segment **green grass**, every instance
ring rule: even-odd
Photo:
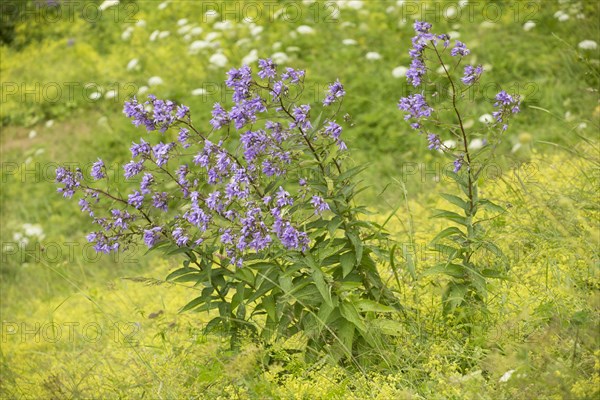
[[[91,21],[63,18],[54,23],[31,17],[16,25],[14,42],[0,46],[2,150],[0,283],[2,332],[0,395],[7,398],[294,398],[466,399],[596,398],[600,384],[598,210],[599,53],[576,48],[585,38],[598,41],[600,9],[597,2],[534,2],[536,28],[526,33],[522,27],[531,2],[502,2],[503,16],[497,22],[485,25],[482,11],[489,2],[475,2],[472,17],[449,23],[440,17],[433,21],[435,31],[457,31],[473,51],[467,62],[493,65],[482,81],[527,94],[523,107],[500,147],[497,161],[504,173],[483,187],[495,201],[511,206],[508,214],[494,221],[494,238],[510,256],[510,280],[495,283],[487,300],[490,311],[467,340],[440,317],[439,296],[445,282],[435,275],[413,281],[401,262],[401,297],[414,312],[406,321],[407,334],[394,338],[395,352],[374,355],[373,369],[362,372],[323,363],[312,365],[283,350],[298,343],[277,344],[270,350],[247,343],[239,353],[230,353],[220,337],[201,335],[202,324],[210,319],[204,314],[178,313],[178,309],[195,296],[196,289],[159,283],[181,260],[146,255],[142,245],[117,258],[106,256],[97,259],[84,240],[92,226],[75,204],[60,198],[52,181],[57,163],[91,164],[100,155],[110,166],[129,161],[128,145],[142,136],[121,113],[122,101],[154,75],[165,81],[151,91],[190,106],[196,126],[207,126],[213,103],[223,96],[211,89],[221,84],[226,70],[239,64],[252,48],[262,57],[286,50],[292,66],[307,69],[307,95],[319,102],[328,82],[340,78],[347,90],[343,109],[352,116],[344,132],[354,163],[371,163],[362,179],[370,186],[362,198],[383,220],[398,207],[389,229],[405,244],[412,234],[417,245],[417,273],[435,261],[422,247],[439,229],[439,221],[430,218],[442,189],[432,172],[443,159],[427,151],[425,141],[406,126],[395,102],[409,91],[404,78],[392,78],[392,68],[407,64],[412,26],[399,24],[402,8],[386,9],[397,2],[365,2],[362,10],[342,9],[339,21],[324,22],[325,5],[300,5],[301,18],[268,22],[267,13],[255,24],[265,26],[260,39],[251,36],[247,25],[224,32],[217,41],[229,61],[226,68],[212,68],[207,60],[212,51],[188,54],[188,43],[177,32],[177,21],[183,17],[203,28],[202,38],[213,28],[202,20],[203,10],[196,2],[173,1],[162,11],[156,2],[121,4],[118,22],[109,16]],[[80,88],[93,81],[107,90],[119,88],[118,98],[89,101],[82,90],[47,101],[52,92],[23,96],[7,94],[12,84],[52,88],[55,81],[63,90],[67,81]],[[15,233],[24,232],[23,223],[42,225],[44,238],[31,237],[25,249],[14,251]],[[135,26],[131,39],[123,42],[121,34],[131,23],[123,21],[131,9],[147,26]],[[480,114],[490,112],[491,104],[484,101],[465,109],[476,128]],[[315,27],[316,35],[294,37],[290,33],[303,23]],[[580,5],[567,22],[559,22],[553,14]],[[170,37],[152,42],[147,39],[154,30],[170,30]],[[211,91],[207,96],[191,96],[191,90],[203,86]],[[369,62],[364,56],[369,51],[379,51],[383,59]],[[132,57],[140,60],[139,70],[125,69]],[[404,203],[403,190],[398,181],[406,182],[408,209]],[[154,285],[126,278],[155,278]],[[340,44],[347,37],[358,41],[353,47]],[[507,382],[498,381],[509,370],[516,370]],[[52,332],[52,326],[62,329],[59,341]],[[402,173],[419,164],[420,173]],[[523,145],[519,152],[510,151],[520,140]],[[96,328],[102,330],[97,339],[90,340]]]

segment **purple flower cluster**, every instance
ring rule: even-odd
[[[63,186],[58,190],[66,197],[72,197],[76,190],[84,191],[79,203],[81,210],[88,213],[102,229],[87,236],[99,252],[122,250],[124,242],[139,236],[149,248],[163,239],[178,246],[191,248],[217,240],[231,264],[242,266],[244,258],[251,254],[261,252],[277,241],[287,250],[305,251],[310,243],[309,234],[301,229],[299,223],[315,216],[322,216],[331,209],[323,192],[316,193],[304,179],[297,182],[289,179],[289,173],[312,151],[336,144],[342,150],[346,149],[342,137],[342,127],[330,118],[314,130],[310,118],[311,106],[287,99],[286,95],[292,85],[302,86],[305,72],[287,67],[279,75],[275,63],[268,59],[259,61],[258,77],[268,82],[259,84],[254,80],[250,67],[246,66],[228,71],[226,85],[233,90],[233,105],[228,109],[218,103],[213,106],[211,123],[214,131],[233,124],[239,133],[239,150],[233,153],[224,141],[210,141],[191,126],[190,112],[188,107],[150,95],[145,103],[139,103],[135,98],[125,103],[124,112],[136,126],[143,125],[147,130],[165,132],[172,127],[178,127],[175,141],[164,140],[154,144],[141,140],[130,147],[132,159],[123,166],[123,173],[128,180],[139,179],[139,186],[123,198],[114,194],[82,186],[82,174],[62,168],[57,169],[57,182]],[[99,200],[98,194],[110,197],[111,203],[118,202],[127,210],[113,209],[106,217],[96,217],[94,206]],[[346,94],[342,85],[337,79],[330,87],[323,105],[328,106],[341,99]],[[92,166],[91,176],[96,180],[106,178],[104,162],[99,159]],[[260,127],[258,115],[274,110],[276,116],[260,118]],[[193,156],[181,150],[200,145]],[[203,140],[191,141],[191,131]],[[298,203],[307,204],[314,212],[310,213]],[[264,99],[264,93],[270,93],[271,99]],[[186,162],[175,162],[186,157]],[[286,180],[287,190],[281,185]]]
[[[309,105],[300,105],[293,108],[292,112],[294,119],[289,125],[290,129],[298,127],[305,133],[312,128],[309,117],[309,113],[311,108]]]
[[[56,178],[55,182],[64,185],[64,187],[58,188],[57,191],[67,198],[71,198],[75,192],[81,185],[81,180],[84,179],[80,169],[78,169],[74,172],[71,171],[62,167],[58,167],[56,170]]]
[[[421,85],[423,77],[427,72],[425,61],[425,51],[429,50],[436,53],[435,59],[439,59],[445,71],[452,70],[445,67],[445,63],[441,58],[442,52],[438,51],[437,44],[442,40],[444,49],[448,48],[450,44],[450,37],[445,34],[438,35],[431,33],[432,25],[426,22],[416,21],[413,26],[416,34],[412,39],[412,47],[409,52],[412,61],[410,68],[407,72],[408,82],[417,87]],[[415,94],[401,98],[398,104],[399,109],[406,112],[404,119],[410,122],[410,126],[422,133],[427,133],[428,146],[429,150],[441,150],[451,153],[455,151],[444,146],[440,137],[436,134],[428,132],[422,127],[422,120],[431,116],[434,110],[429,106],[423,94]],[[497,94],[494,106],[498,108],[493,114],[497,124],[502,123],[502,129],[507,130],[506,118],[520,111],[518,97],[509,96],[504,90]],[[461,82],[465,85],[473,85],[479,80],[484,70],[482,65],[465,65]],[[450,57],[463,57],[469,55],[470,51],[464,43],[457,40],[450,50]],[[456,101],[461,99],[462,91],[456,90],[453,78],[448,76],[452,84],[453,92],[453,106],[456,107]],[[454,163],[454,169],[457,173],[465,162],[464,155],[458,155]],[[456,64],[460,63],[460,59]]]
[[[225,82],[226,85],[234,91],[232,98],[237,104],[249,98],[251,89],[252,79],[252,75],[250,67],[245,65],[238,69],[232,68],[227,74],[228,78]]]
[[[430,43],[432,47],[435,47],[439,41],[442,41],[444,49],[448,47],[450,43],[450,37],[446,34],[434,34],[430,32],[432,25],[426,22],[420,21],[416,21],[413,26],[416,34],[412,39],[412,48],[408,51],[412,61],[406,74],[408,82],[415,87],[421,86],[422,78],[427,72],[425,61],[424,53]],[[465,44],[457,40],[454,47],[450,51],[451,56],[466,56],[471,52],[466,48]]]
[[[259,68],[258,75],[261,79],[274,79],[276,76],[276,66],[271,59],[262,59],[258,61]]]
[[[315,214],[321,214],[325,211],[330,210],[329,206],[322,197],[315,195],[311,198],[311,203],[315,210]]]
[[[413,48],[409,52],[411,59],[411,63],[406,75],[409,83],[411,83],[414,87],[418,87],[421,83],[421,79],[427,71],[424,58],[424,52],[427,46],[427,42],[431,40],[435,40],[435,36],[429,32],[432,26],[426,22],[416,21],[414,24],[414,29],[416,34],[412,39]]]
[[[99,225],[102,229],[87,235],[87,241],[94,244],[94,249],[98,252],[106,253],[115,252],[122,248],[127,248],[127,246],[120,246],[127,243],[125,239],[131,235],[127,232],[130,228],[130,224],[136,220],[136,216],[129,213],[128,211],[119,209],[110,209],[109,218],[94,218],[94,223]],[[89,210],[90,205],[85,198],[81,198],[79,203],[82,207],[82,212],[84,209]],[[98,194],[92,190],[88,189],[86,195],[96,199],[98,201]],[[90,210],[90,216],[94,217],[92,212]]]
[[[323,106],[328,106],[335,102],[337,99],[341,99],[346,93],[342,85],[338,79],[333,83],[329,85],[328,93],[326,97],[323,102]]]
[[[428,149],[433,150],[440,150],[442,146],[442,143],[438,135],[431,133],[427,135],[427,139],[429,144]]]
[[[340,150],[346,150],[347,148],[346,144],[340,139],[342,131],[342,127],[334,121],[330,121],[326,126],[323,132],[325,135],[331,137],[335,141],[338,146]]]
[[[466,56],[470,54],[470,50],[467,48],[465,44],[457,40],[454,47],[450,50],[450,55],[454,57],[457,56]]]
[[[404,118],[406,120],[414,119],[417,121],[410,124],[413,129],[421,129],[421,119],[431,116],[433,110],[427,103],[423,95],[419,94],[415,94],[407,97],[401,98],[398,104],[398,108],[403,111],[407,112]]]
[[[463,156],[459,156],[459,157],[455,159],[453,163],[454,167],[453,171],[454,173],[458,173],[460,169],[461,169],[464,162],[464,160]]]
[[[159,130],[162,134],[170,127],[179,121],[189,121],[189,108],[183,105],[178,105],[171,101],[158,99],[153,95],[148,95],[149,100],[143,103],[139,103],[135,96],[131,101],[125,103],[123,112],[127,117],[132,119],[132,123],[137,127],[143,125],[148,132]]]
[[[104,163],[101,159],[97,159],[99,160],[92,165],[91,176],[96,180],[102,179],[106,176],[104,172],[105,167]]]
[[[118,240],[118,236],[107,237],[104,232],[100,231],[98,232],[93,232],[87,235],[86,238],[90,243],[94,243],[94,248],[96,252],[101,253],[105,253],[116,252],[119,250],[120,244]]]
[[[162,228],[160,227],[152,227],[152,228],[144,230],[143,237],[144,243],[150,248],[154,246],[160,239],[160,236],[162,232]]]
[[[510,115],[520,112],[520,101],[519,96],[512,96],[503,90],[495,96],[496,101],[493,106],[499,108],[499,110],[492,113],[492,114],[496,121],[496,123],[503,123],[502,131],[506,131],[508,127],[506,120]]]
[[[470,85],[476,82],[479,78],[483,71],[483,67],[479,64],[476,68],[471,65],[466,65],[464,69],[464,75],[462,79],[461,77],[461,81],[466,85]]]

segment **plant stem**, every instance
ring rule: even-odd
[[[468,220],[467,233],[467,251],[464,257],[465,264],[469,263],[469,261],[474,252],[474,251],[471,247],[471,239],[474,234],[473,218],[474,218],[476,211],[474,199],[473,180],[471,165],[471,159],[468,147],[468,138],[463,125],[462,118],[457,106],[457,90],[453,80],[442,59],[434,43],[431,44],[445,73],[452,87],[452,105],[455,113],[458,119],[463,142],[464,156],[466,159],[468,184],[468,192],[469,208],[466,216]]]
[[[468,138],[463,125],[462,118],[458,109],[456,96],[457,92],[454,82],[441,57],[434,43],[433,48],[439,60],[452,87],[452,105],[459,122],[459,125],[462,136],[465,155],[467,163],[468,184],[469,210],[469,216],[474,217],[474,208],[473,183],[471,167],[471,159],[468,147]]]

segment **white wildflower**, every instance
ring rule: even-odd
[[[485,142],[481,139],[480,138],[476,138],[471,140],[468,146],[468,148],[472,150],[476,150],[480,149],[484,146]]]
[[[487,113],[485,114],[484,114],[479,117],[479,121],[482,123],[484,123],[488,124],[493,122],[494,120],[492,115]]]
[[[131,71],[132,70],[133,70],[138,66],[139,62],[140,61],[136,58],[134,58],[130,60],[127,65],[127,70]]]
[[[105,0],[103,3],[102,2],[98,8],[100,11],[103,11],[111,7],[115,6],[119,4],[119,0]]]
[[[379,53],[375,52],[368,52],[365,56],[366,59],[371,61],[380,60],[382,57]]]
[[[156,86],[164,84],[163,83],[163,81],[161,77],[157,76],[152,76],[154,77],[149,78],[148,82],[148,86],[153,87],[151,86]]]
[[[242,60],[242,64],[245,65],[249,65],[257,61],[258,59],[258,52],[256,49],[252,49]]]
[[[304,35],[309,35],[314,34],[315,30],[310,26],[306,25],[299,25],[296,30],[299,34]]]
[[[596,50],[598,46],[596,41],[592,40],[582,40],[578,45],[579,48],[585,50]]]
[[[526,31],[529,31],[533,29],[536,25],[536,23],[532,21],[528,21],[523,25],[523,29]]]
[[[275,52],[277,53],[273,53],[271,56],[272,61],[276,64],[282,65],[287,63],[289,60],[289,58],[287,54],[283,52]]]
[[[202,27],[194,27],[190,30],[189,34],[193,36],[195,36],[200,35],[203,31]]]
[[[112,99],[116,97],[117,95],[117,91],[113,89],[108,91],[104,94],[105,99]]]
[[[212,55],[209,59],[209,63],[210,63],[215,66],[218,67],[222,68],[226,66],[228,62],[228,60],[226,56],[220,53],[217,53]]]
[[[499,382],[503,383],[508,381],[511,377],[515,371],[516,370],[512,369],[506,372],[500,377]]]
[[[207,93],[206,89],[202,88],[197,88],[193,90],[192,89],[191,94],[194,96],[201,96],[206,94]]]
[[[406,76],[406,72],[408,71],[408,68],[404,66],[398,66],[392,70],[392,76],[395,78],[400,78]]]

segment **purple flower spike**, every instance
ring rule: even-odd
[[[106,176],[103,170],[104,170],[105,166],[103,161],[101,159],[97,159],[99,160],[92,165],[91,175],[95,180],[99,180],[105,177]]]

